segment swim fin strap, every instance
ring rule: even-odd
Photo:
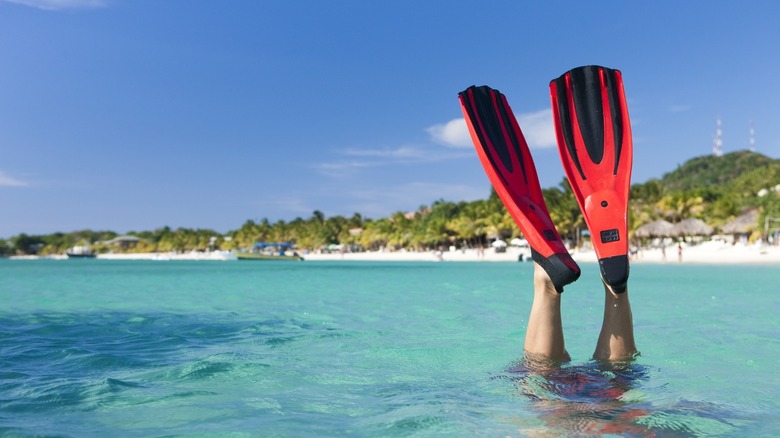
[[[581,269],[571,257],[551,220],[539,183],[536,170],[527,144],[505,96],[496,90],[486,86],[473,86],[459,93],[459,99],[470,134],[480,160],[497,194],[532,247],[532,259],[545,269],[559,293],[563,292],[563,287],[577,279]]]
[[[589,229],[598,260],[603,281],[617,293],[625,292],[629,274],[627,220],[627,214],[633,151],[630,125],[621,71],[598,66],[583,66],[569,71],[550,82],[550,88],[555,128],[559,152],[564,169]]]

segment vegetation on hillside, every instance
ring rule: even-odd
[[[486,199],[469,202],[434,201],[430,206],[422,206],[414,213],[398,212],[386,218],[370,219],[356,213],[350,217],[337,216],[327,217],[320,211],[315,211],[308,219],[298,218],[291,221],[248,220],[240,227],[223,235],[208,229],[167,228],[127,233],[141,239],[138,243],[124,247],[105,244],[111,239],[117,237],[117,233],[109,231],[82,231],[36,236],[21,234],[6,241],[0,240],[0,255],[27,254],[61,254],[73,246],[88,243],[98,252],[148,252],[226,250],[250,248],[257,241],[293,242],[300,248],[316,249],[338,244],[357,249],[375,250],[381,248],[395,249],[426,250],[444,246],[470,247],[487,246],[493,238],[511,239],[522,235],[493,191]],[[657,219],[664,219],[675,222],[688,218],[699,218],[713,226],[720,226],[748,209],[760,208],[762,224],[765,217],[780,217],[780,198],[776,189],[780,189],[780,161],[750,151],[738,151],[720,157],[708,156],[693,158],[661,178],[632,185],[629,219],[630,230]],[[562,237],[574,243],[586,226],[568,182],[564,179],[559,186],[545,189],[544,194],[551,216]]]

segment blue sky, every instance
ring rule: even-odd
[[[534,2],[396,1],[15,0],[0,1],[0,237],[84,229],[124,231],[174,227],[209,228],[222,232],[237,228],[248,219],[293,220],[321,209],[327,216],[360,213],[371,219],[414,209],[439,199],[455,201],[486,198],[490,187],[463,126],[456,93],[473,84],[494,86],[506,94],[530,142],[543,187],[558,185],[564,179],[552,133],[548,81],[579,65],[598,64],[623,70],[635,143],[634,183],[661,176],[690,158],[711,153],[717,117],[722,117],[724,152],[747,148],[750,121],[755,125],[756,151],[775,158],[780,157],[780,124],[775,120],[780,106],[780,3],[688,1],[630,2]]]

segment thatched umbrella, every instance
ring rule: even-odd
[[[712,234],[713,230],[714,229],[701,220],[693,218],[689,218],[674,224],[674,233],[679,236],[703,236]]]
[[[753,209],[741,215],[720,227],[721,232],[728,234],[743,234],[752,232],[758,225],[759,209]]]
[[[641,226],[636,229],[634,233],[635,237],[643,238],[648,237],[668,237],[674,235],[674,225],[666,220],[660,219]]]

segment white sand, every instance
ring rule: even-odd
[[[661,249],[643,249],[632,258],[632,263],[675,263],[708,264],[780,264],[780,247],[775,246],[745,245],[733,245],[716,242],[707,242],[693,246],[684,246],[682,258],[678,259],[677,246],[667,246],[665,259]],[[468,261],[503,262],[517,262],[522,254],[524,261],[530,260],[530,253],[529,249],[509,248],[503,253],[498,253],[491,249],[487,249],[480,255],[477,250],[466,250],[444,251],[440,255],[433,251],[427,252],[395,251],[329,254],[301,253],[305,260],[314,261],[441,261],[449,262]],[[163,253],[99,254],[97,259],[124,260],[153,260],[166,261],[171,260],[228,261],[236,260],[235,256],[225,251],[211,252]],[[596,262],[597,258],[593,250],[574,250],[571,255],[577,262]],[[12,259],[34,259],[40,257],[34,256],[12,257]],[[56,259],[66,259],[66,256],[52,256],[39,258]]]
[[[118,254],[101,254],[97,255],[97,259],[122,260],[152,260],[161,261],[180,260],[203,261],[228,261],[237,260],[235,256],[228,251],[221,251],[201,252],[193,251],[182,253],[165,252],[159,253],[140,253]]]
[[[234,255],[227,251],[213,251],[211,252],[197,252],[175,253],[156,253],[98,254],[96,259],[117,260],[152,260],[161,261],[178,260],[217,261],[225,261],[236,260]],[[69,258],[65,255],[51,255],[49,256],[11,256],[10,259],[19,259],[23,260],[42,259],[67,260]]]
[[[721,244],[717,242],[708,242],[693,246],[684,246],[681,260],[679,259],[676,245],[667,247],[665,259],[661,249],[648,249],[642,250],[632,258],[632,263],[683,263],[736,264],[740,263],[763,264],[780,264],[780,247],[773,246],[769,247]],[[313,261],[326,260],[336,261],[340,260],[369,261],[475,261],[498,262],[517,262],[521,253],[527,262],[530,258],[530,251],[516,248],[510,248],[504,253],[497,253],[492,249],[485,250],[481,257],[476,250],[469,250],[443,251],[440,260],[436,252],[378,252],[331,254],[303,254],[304,259]],[[579,262],[597,262],[594,250],[576,250],[572,252],[573,258]]]

